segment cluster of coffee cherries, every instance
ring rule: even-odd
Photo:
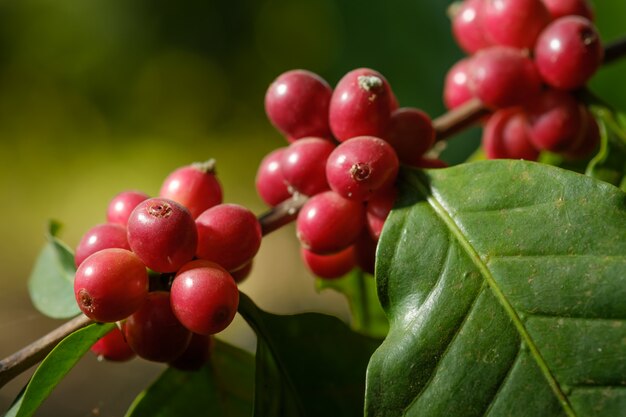
[[[603,61],[603,49],[598,32],[593,23],[594,13],[587,0],[465,0],[451,6],[452,31],[460,47],[470,55],[455,64],[447,74],[444,89],[444,102],[448,108],[454,108],[473,98],[477,98],[495,113],[486,122],[483,134],[483,147],[488,158],[504,158],[536,160],[542,150],[557,153],[569,159],[585,158],[594,150],[599,141],[598,126],[586,107],[579,103],[573,92],[583,87]]]
[[[82,237],[75,251],[76,272],[74,286],[76,300],[83,313],[97,322],[118,322],[119,326],[95,344],[92,350],[104,358],[123,361],[137,355],[148,360],[166,362],[183,369],[198,368],[208,357],[212,335],[221,331],[231,323],[237,310],[239,299],[237,284],[248,274],[262,239],[261,227],[255,215],[243,206],[222,203],[222,189],[214,171],[214,160],[204,163],[194,164],[177,169],[165,179],[158,197],[152,198],[142,192],[128,191],[119,194],[109,203],[106,223],[93,227]]]
[[[318,75],[306,70],[293,70],[282,74],[270,85],[265,97],[265,110],[270,121],[285,137],[290,144],[273,151],[264,158],[257,172],[256,187],[261,198],[270,206],[274,206],[298,193],[309,197],[297,216],[296,227],[304,263],[316,275],[322,278],[333,279],[344,275],[358,265],[364,270],[373,273],[376,245],[384,222],[396,197],[395,183],[400,163],[418,167],[444,167],[443,161],[424,157],[435,141],[435,133],[429,116],[417,108],[400,108],[388,81],[378,71],[360,67],[344,75],[333,90],[327,82]]]

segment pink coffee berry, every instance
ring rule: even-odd
[[[387,81],[379,72],[366,68],[359,68],[348,73],[339,81],[333,93],[330,104],[329,115],[330,126],[333,134],[341,142],[357,136],[370,135],[379,137],[384,134],[391,113],[392,95],[390,87]]]
[[[378,241],[385,222],[390,212],[394,205],[398,192],[395,187],[390,187],[376,194],[368,201],[366,211],[367,227],[372,238],[376,241]]]
[[[127,228],[119,224],[106,223],[94,226],[84,234],[76,248],[75,253],[75,265],[77,267],[89,256],[98,251],[109,248],[118,248],[130,250],[130,246],[127,239]]]
[[[99,251],[85,259],[76,271],[74,283],[74,292],[78,305],[83,313],[90,318],[99,322],[114,322],[124,319],[133,313],[142,305],[148,293],[148,276],[144,263],[133,253],[125,249],[112,248]]]
[[[456,9],[452,9],[452,31],[455,39],[460,47],[470,55],[492,44],[486,40],[481,20],[482,18],[482,12],[484,0],[464,0]]]
[[[114,223],[126,226],[131,213],[136,206],[143,201],[150,198],[147,194],[137,191],[125,191],[115,196],[109,204],[107,211],[107,223]]]
[[[153,198],[140,203],[133,211],[128,222],[128,240],[131,248],[144,263],[152,270],[163,273],[176,271],[185,263],[192,259],[196,251],[197,239],[197,234],[195,222],[189,211],[183,206],[172,200],[161,198]]]
[[[176,275],[171,288],[171,307],[178,320],[188,329],[195,333],[206,335],[218,333],[227,327],[232,321],[237,311],[239,296],[237,285],[231,275],[218,265],[187,268],[184,272]]]
[[[392,113],[384,138],[392,147],[395,151],[400,161],[408,163],[413,160],[420,157],[430,149],[435,142],[435,131],[430,118],[424,111],[414,108],[399,108]]]
[[[377,246],[377,241],[373,239],[368,230],[364,229],[360,235],[357,238],[354,245],[357,264],[363,271],[373,275],[375,274],[375,265]]]
[[[344,276],[356,266],[356,260],[355,251],[353,245],[349,247],[333,254],[324,255],[320,255],[301,247],[301,256],[305,265],[309,270],[313,274],[320,278],[327,279],[335,279]]]
[[[326,81],[312,72],[304,70],[291,70],[280,75],[269,87],[265,96],[265,111],[271,123],[281,132],[294,140],[299,138],[312,136],[330,138],[330,131],[328,121],[329,106],[332,90]]]
[[[257,192],[263,201],[270,206],[274,206],[286,200],[291,197],[286,181],[282,172],[281,163],[284,152],[287,148],[285,147],[274,150],[264,157],[257,171],[255,182]]]
[[[251,261],[247,263],[243,266],[235,270],[229,272],[237,284],[239,284],[248,278],[251,273],[253,268],[254,262],[252,259]]]
[[[195,163],[191,165],[182,167],[177,169],[166,178],[160,190],[159,197],[173,200],[187,208],[194,219],[204,211],[209,208],[221,203],[223,198],[222,187],[215,174],[215,160],[210,160],[204,163]]]
[[[303,247],[319,254],[326,254],[336,252],[346,248],[354,242],[365,224],[365,208],[361,202],[347,199],[332,191],[326,191],[310,198],[301,209],[296,222],[297,235]]]
[[[566,90],[571,90],[584,86],[602,63],[604,52],[599,33],[593,23],[584,17],[576,16],[567,16],[554,21],[541,33],[535,48],[535,60],[537,68],[544,82],[555,88]]]
[[[216,262],[227,270],[235,270],[253,259],[260,247],[262,237],[260,225],[255,215],[245,207],[234,204],[222,204],[204,211],[196,220],[198,241],[196,254],[198,258]]]
[[[584,124],[583,122],[581,130],[581,137],[573,147],[564,152],[564,156],[568,159],[573,159],[573,160],[586,158],[593,154],[594,150],[599,146],[601,137],[599,127],[594,116],[584,106],[582,110]]]
[[[287,183],[291,186],[293,190],[308,196],[311,196],[330,189],[325,176],[326,162],[329,156],[336,147],[333,143],[323,138],[303,138],[293,143],[284,151],[280,164],[283,176]]]
[[[361,136],[342,142],[329,156],[326,167],[326,177],[332,189],[343,197],[357,201],[364,201],[368,199],[379,190],[386,188],[392,185],[396,179],[399,167],[399,159],[390,144],[379,138],[370,136]]]
[[[118,327],[114,327],[110,332],[96,342],[90,349],[94,354],[96,354],[99,360],[104,359],[110,361],[122,362],[127,361],[135,357],[135,353],[127,343],[122,332]]]
[[[482,25],[486,39],[493,44],[522,49],[532,49],[539,34],[549,24],[551,17],[546,7],[541,0],[484,0],[481,18]]]
[[[553,19],[557,19],[561,17],[572,15],[576,15],[584,17],[592,21],[594,20],[594,12],[589,0],[543,0],[544,4],[550,13]]]
[[[530,138],[530,127],[525,113],[519,108],[500,109],[492,115],[486,124],[484,129],[482,142],[485,153],[488,159],[514,159],[535,160],[539,157],[539,152],[532,144]]]
[[[152,361],[161,362],[170,362],[179,357],[187,348],[193,334],[181,324],[171,310],[170,301],[170,293],[162,291],[150,292],[140,309],[130,316],[125,323],[124,334],[127,342],[139,357]]]
[[[452,66],[446,75],[444,83],[443,98],[445,106],[449,109],[453,109],[463,104],[472,98],[474,94],[470,91],[469,84],[469,71],[471,58],[463,58]]]
[[[169,365],[174,368],[185,371],[195,371],[201,369],[210,359],[213,346],[213,338],[210,336],[196,334],[192,334],[192,337],[187,347],[183,353],[174,360],[169,362]]]
[[[541,79],[533,62],[520,50],[508,47],[496,46],[478,52],[471,60],[469,85],[472,92],[477,97],[487,106],[491,108],[503,108],[523,104],[541,92]]]

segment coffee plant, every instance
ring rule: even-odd
[[[163,374],[130,404],[127,417],[199,415],[222,416],[626,416],[626,117],[584,87],[596,71],[626,53],[626,42],[603,43],[594,24],[594,12],[587,0],[464,0],[450,7],[452,34],[468,56],[450,68],[442,94],[449,113],[433,119],[420,109],[400,106],[389,80],[373,68],[353,68],[333,86],[309,70],[297,69],[280,74],[268,87],[264,106],[270,123],[285,137],[285,146],[268,154],[259,165],[255,186],[269,210],[258,216],[245,207],[225,202],[214,159],[181,167],[169,174],[157,196],[129,190],[119,193],[103,211],[108,222],[89,229],[73,252],[58,236],[59,224],[50,223],[47,242],[34,265],[28,288],[35,307],[47,316],[72,320],[0,363],[0,383],[4,384],[34,364],[41,362],[5,416],[30,417],[81,357],[90,351],[107,361],[126,361],[136,357],[166,364]],[[249,275],[264,236],[293,221],[305,266],[318,277],[317,287],[343,293],[351,306],[352,323],[318,313],[275,315],[262,310],[236,286]],[[450,167],[438,157],[448,137],[474,123],[483,124],[482,147],[465,163]],[[258,336],[255,356],[218,338],[238,312]]]

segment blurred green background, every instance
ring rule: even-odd
[[[321,74],[332,86],[349,70],[367,65],[386,75],[402,105],[420,107],[435,117],[444,111],[440,95],[446,70],[463,55],[452,40],[446,9],[451,1],[431,0],[364,1],[348,0],[183,1],[179,2],[135,0],[24,0],[0,2],[0,187],[5,202],[0,224],[2,277],[0,281],[0,356],[4,357],[59,324],[36,313],[28,301],[26,282],[34,258],[43,243],[46,220],[54,217],[65,224],[61,237],[73,247],[88,228],[103,221],[108,201],[119,191],[137,188],[155,196],[164,177],[176,167],[195,161],[216,158],[227,201],[247,205],[259,214],[265,209],[254,190],[255,169],[265,153],[286,143],[265,119],[263,104],[264,90],[280,72],[301,67]],[[331,293],[315,294],[312,277],[301,267],[293,229],[286,228],[265,239],[253,274],[242,288],[265,309],[281,313],[316,310],[347,317],[347,308],[341,297]],[[91,357],[85,359],[48,401],[39,414],[59,416],[120,415],[137,392],[163,368],[138,360],[128,364],[99,364]],[[616,106],[626,110],[626,64],[619,63],[602,70],[591,84],[594,91]],[[610,1],[596,4],[597,23],[605,41],[626,32],[626,2]],[[443,157],[450,163],[460,162],[476,146],[478,132],[474,130],[452,140]],[[255,341],[242,323],[225,332],[224,338],[252,350]],[[0,412],[4,411],[28,376],[24,376],[0,391]]]

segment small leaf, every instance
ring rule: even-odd
[[[399,199],[384,228],[377,253],[377,281],[381,303],[390,321],[390,334],[372,357],[368,368],[366,416],[464,417],[469,416],[613,417],[624,414],[626,407],[626,194],[607,183],[561,169],[535,163],[499,160],[467,164],[447,169],[404,172]]]
[[[386,336],[389,327],[388,322],[379,302],[374,278],[356,267],[351,273],[339,279],[316,279],[316,288],[319,290],[332,289],[341,293],[347,298],[351,313],[352,319],[352,328],[356,331],[375,338],[382,338]]]
[[[259,417],[340,416],[363,416],[364,384],[367,363],[371,354],[380,343],[374,339],[352,332],[345,324],[335,317],[313,313],[308,313],[289,316],[278,316],[260,310],[244,293],[240,297],[239,311],[253,329],[257,335],[255,406],[254,415]]]
[[[594,178],[608,182],[625,190],[624,185],[626,185],[626,129],[623,124],[624,116],[617,112],[611,110],[605,106],[596,104],[590,107],[597,120],[600,129],[601,139],[599,152],[590,162],[586,170],[586,174]]]
[[[186,372],[171,368],[166,369],[154,383],[137,397],[127,412],[126,417],[170,417],[208,415],[216,417],[249,417],[252,413],[254,389],[254,357],[248,353],[216,339],[209,364],[198,371],[192,372]]]
[[[31,417],[56,386],[75,365],[97,340],[103,336],[113,328],[114,324],[92,324],[71,334],[61,341],[41,363],[31,378],[25,389],[20,394],[5,416],[6,417]]]
[[[28,287],[30,296],[34,305],[42,314],[54,318],[68,318],[79,314],[80,310],[75,300],[73,288],[73,283],[75,272],[74,257],[70,249],[60,240],[56,236],[60,227],[59,223],[51,221],[49,227],[48,241],[38,256],[30,276]]]

